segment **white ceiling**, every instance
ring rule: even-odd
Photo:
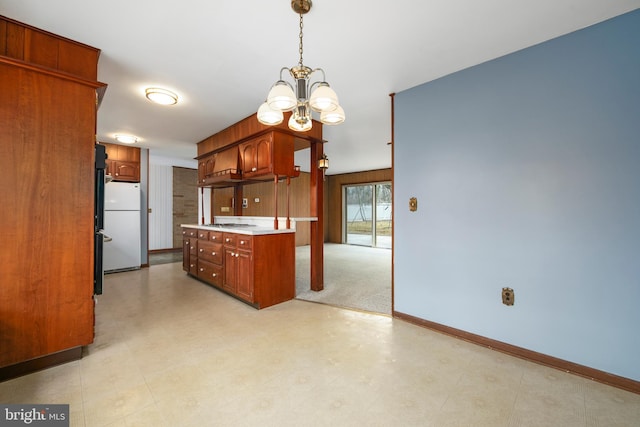
[[[152,158],[173,158],[191,161],[196,155],[196,143],[254,113],[279,75],[280,67],[297,65],[299,20],[287,0],[130,0],[0,0],[0,14],[101,49],[98,78],[109,85],[98,115],[98,137],[100,141],[113,142],[115,133],[135,134],[140,138],[139,145],[150,149]],[[330,174],[391,167],[390,94],[585,27],[640,7],[640,0],[376,0],[314,0],[311,12],[304,17],[304,64],[313,68],[322,67],[330,84],[338,94],[348,118],[343,125],[324,128],[325,150],[331,162]],[[178,92],[183,100],[177,105],[165,108],[151,103],[143,97],[143,88],[151,85],[164,87]]]

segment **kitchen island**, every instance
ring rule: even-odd
[[[243,217],[224,217],[213,224],[201,225],[183,224],[183,269],[190,275],[259,309],[293,299],[295,295],[295,229],[280,228],[274,230],[272,217],[270,228],[264,221]]]

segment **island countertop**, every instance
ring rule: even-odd
[[[199,229],[211,231],[218,231],[228,233],[234,233],[246,235],[261,235],[274,234],[295,233],[295,228],[285,229],[275,229],[272,227],[249,224],[228,223],[221,223],[200,225],[196,224],[181,224],[181,227]]]
[[[249,235],[281,234],[284,233],[295,233],[297,222],[310,222],[317,221],[317,217],[293,217],[289,218],[289,228],[287,228],[287,218],[281,217],[277,217],[278,228],[274,228],[274,217],[236,216],[215,216],[213,224],[181,224],[181,227],[234,233]]]

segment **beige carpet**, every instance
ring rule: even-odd
[[[310,256],[310,246],[303,246],[296,249],[296,299],[323,303],[331,305],[391,315],[391,250],[358,246],[326,243],[324,247],[324,290],[319,292],[311,291],[309,282],[310,272],[309,262]]]

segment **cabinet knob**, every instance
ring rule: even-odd
[[[216,240],[216,238],[217,237],[213,236],[212,235],[211,240]]]
[[[216,252],[212,252],[211,255],[214,256],[216,255]]]
[[[237,253],[236,252],[235,257],[239,257],[239,254]]]
[[[203,272],[204,270],[204,268],[200,268],[200,271]]]
[[[217,275],[218,274],[214,273],[213,272],[212,277],[217,277]]]
[[[204,250],[202,248],[198,251],[200,252],[203,252]]]
[[[194,264],[190,264],[190,266],[192,269],[195,265]]]
[[[186,240],[185,245],[189,245],[189,241],[187,241]]]
[[[227,242],[230,242],[230,239],[228,238],[227,237],[225,241]]]

